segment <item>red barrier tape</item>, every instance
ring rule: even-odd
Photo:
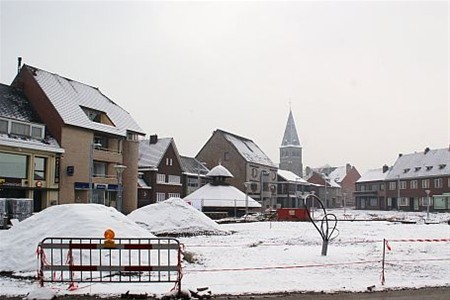
[[[290,269],[307,268],[322,267],[326,267],[345,266],[355,264],[363,264],[380,263],[381,260],[375,260],[371,261],[367,261],[347,262],[343,263],[323,264],[298,265],[288,266],[280,266],[262,267],[258,267],[236,268],[229,268],[215,269],[193,270],[185,270],[186,273],[190,273],[211,272],[223,272],[246,271],[258,271],[262,270],[285,269]]]
[[[394,239],[388,241],[390,242],[450,242],[450,239],[446,238],[442,238],[440,239]]]

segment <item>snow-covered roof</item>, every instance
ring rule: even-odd
[[[233,186],[217,185],[213,185],[209,183],[198,189],[184,198],[183,200],[190,202],[201,202],[201,207],[246,207],[246,197],[248,197],[248,207],[253,208],[257,208],[262,206],[252,198],[244,193]],[[195,204],[192,205],[196,206]]]
[[[28,69],[34,76],[36,81],[44,92],[62,119],[65,124],[120,136],[126,136],[128,131],[144,135],[145,134],[128,112],[101,93],[99,89],[34,67],[24,65],[22,69]],[[109,125],[97,122],[91,121],[82,108],[83,107],[105,113],[114,125]]]
[[[159,166],[160,162],[174,138],[158,138],[155,144],[150,144],[150,140],[146,139],[147,140],[139,140],[139,153],[138,164],[139,168],[151,167],[155,168]]]
[[[267,166],[276,167],[276,166],[270,159],[252,140],[229,133],[222,130],[217,130],[222,133],[226,140],[228,140],[237,150],[246,161],[263,165]]]
[[[308,182],[294,173],[290,171],[286,170],[278,169],[278,172],[277,170],[278,175],[287,181],[289,181],[307,185],[308,185],[312,184]]]
[[[139,188],[144,189],[151,189],[151,187],[147,185],[147,184],[143,178],[138,178],[138,179],[137,183]]]
[[[450,174],[450,148],[445,148],[443,149],[434,149],[430,150],[428,149],[423,152],[407,154],[399,156],[386,179],[390,180],[395,179],[438,176],[446,175]]]
[[[209,171],[209,169],[194,157],[180,156],[181,161],[183,169],[184,174],[196,175],[200,174],[201,175],[207,174]]]
[[[328,178],[332,181],[339,183],[344,179],[347,174],[347,167],[345,166],[339,166],[341,167],[336,167],[328,176]]]
[[[206,175],[210,177],[223,177],[230,178],[234,177],[228,169],[221,165],[218,165],[209,171]]]
[[[65,153],[64,149],[60,147],[56,140],[48,136],[45,140],[39,140],[39,139],[19,137],[13,136],[9,136],[6,134],[0,134],[0,145],[4,146],[21,148],[38,151],[43,151],[55,153]]]
[[[388,175],[388,171],[387,171],[383,173],[383,168],[378,168],[376,169],[372,169],[365,172],[356,182],[357,183],[368,182],[377,181],[381,181],[385,180],[387,175]]]
[[[29,122],[42,123],[40,119],[32,107],[27,99],[24,94],[15,88],[2,84],[0,84],[0,117]]]

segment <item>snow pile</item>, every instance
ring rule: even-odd
[[[157,203],[145,206],[130,213],[128,217],[157,236],[184,236],[207,235],[220,235],[229,234],[229,232],[220,228],[218,224],[180,198],[170,198],[170,199]]]
[[[154,237],[153,235],[141,227],[113,208],[97,204],[69,204],[65,205],[59,205],[50,207],[36,214],[14,226],[11,229],[1,232],[0,255],[0,271],[9,271],[22,272],[35,271],[37,261],[35,251],[40,241],[47,237],[91,237],[102,238],[105,230],[110,228],[115,231],[116,238],[127,237],[143,237],[150,238]]]

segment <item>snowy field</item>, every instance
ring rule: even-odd
[[[450,213],[436,214],[430,212],[430,221],[437,224],[425,224],[426,213],[355,211],[332,210],[340,219],[368,221],[340,221],[337,225],[340,234],[329,244],[327,257],[321,255],[322,240],[319,234],[310,222],[265,222],[226,224],[218,225],[221,231],[233,233],[207,236],[202,235],[179,238],[191,258],[189,262],[183,261],[182,288],[194,290],[200,287],[207,287],[215,294],[236,294],[320,291],[328,292],[347,291],[363,291],[375,285],[374,290],[444,286],[450,286],[450,226],[446,223],[450,218]],[[38,241],[49,235],[68,236],[101,236],[106,228],[114,228],[117,237],[152,237],[150,220],[141,227],[113,209],[87,204],[68,206],[71,213],[64,213],[64,206],[54,207],[45,217],[46,210],[7,230],[0,231],[0,271],[13,272],[19,276],[36,275],[37,262],[35,252]],[[94,294],[102,296],[116,295],[127,292],[141,294],[145,293],[159,295],[167,293],[174,284],[162,283],[142,284],[138,283],[124,284],[80,283],[76,291],[67,291],[67,284],[46,284],[46,290],[54,294]],[[40,290],[37,283],[31,280],[23,280],[0,277],[0,290],[2,295],[24,295],[35,290]],[[169,232],[174,231],[174,227],[183,226],[182,232],[186,232],[186,224],[166,221],[166,228],[162,228],[165,213],[162,208],[154,210],[147,220],[154,219],[158,226],[157,231]],[[190,214],[188,219],[196,230],[207,231],[196,224],[196,214],[185,208],[180,212],[171,205],[171,220],[178,214]],[[383,239],[387,239],[391,250],[386,250],[385,284],[381,286]],[[427,239],[445,239],[445,241],[423,241]],[[414,224],[405,224],[400,221],[415,222]],[[390,221],[369,221],[385,219]]]

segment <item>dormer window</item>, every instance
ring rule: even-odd
[[[404,169],[404,173],[406,173],[410,171],[410,169],[408,168],[406,169]]]
[[[9,134],[16,136],[39,139],[44,139],[45,133],[45,126],[43,125],[26,122],[17,121],[13,120],[0,118],[0,133],[4,133]]]
[[[426,170],[428,171],[432,169],[434,167],[432,166],[426,166]]]
[[[111,120],[105,112],[89,108],[85,107],[81,107],[82,109],[90,120],[94,122],[108,125],[113,126],[115,126]]]
[[[446,164],[440,164],[439,167],[439,169],[444,169],[446,166]]]
[[[415,170],[416,172],[420,170],[422,168],[420,167],[415,167]]]

